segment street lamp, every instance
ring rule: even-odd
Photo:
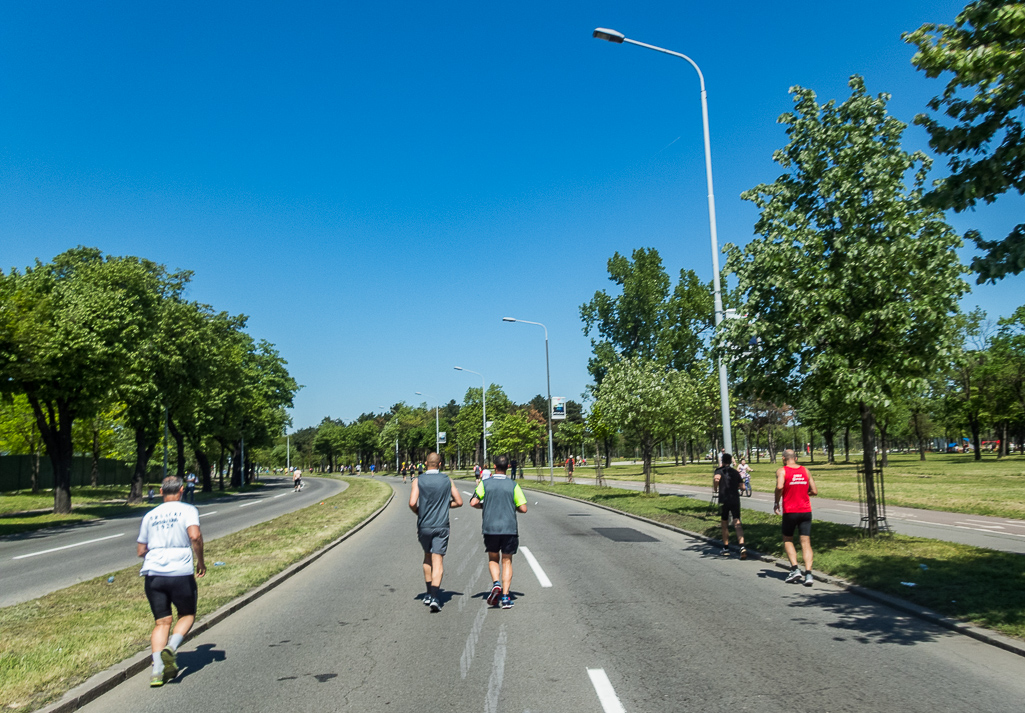
[[[435,399],[436,403],[436,452],[440,454],[440,431],[439,410],[437,398],[421,392],[415,392],[416,395],[424,396]]]
[[[708,209],[709,213],[713,269],[714,303],[714,324],[717,329],[723,320],[723,311],[721,293],[716,220],[713,185],[708,118],[707,95],[703,74],[697,64],[689,57],[680,53],[627,38],[620,32],[606,28],[596,28],[593,32],[593,37],[618,44],[628,43],[674,56],[685,60],[694,68],[699,76],[702,113]],[[733,453],[727,377],[725,364],[720,357],[718,362],[721,414],[725,447],[727,452]]]
[[[517,322],[535,325],[542,326],[545,332],[546,362],[546,368],[547,390],[549,410],[548,427],[548,456],[550,468],[550,484],[554,483],[553,443],[552,434],[552,419],[553,411],[550,384],[550,371],[549,358],[548,335],[546,326],[542,323],[508,317],[503,317],[503,321],[513,323]]]
[[[487,430],[486,407],[486,387],[483,375],[478,372],[458,366],[454,366],[454,370],[465,371],[474,374],[482,378],[482,395],[483,417],[483,455],[484,465],[487,466]]]

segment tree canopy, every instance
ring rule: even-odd
[[[1008,191],[1025,192],[1025,146],[1023,130],[1025,110],[1025,3],[1003,0],[975,0],[960,12],[952,25],[929,23],[902,37],[918,49],[911,62],[930,78],[950,75],[943,92],[928,103],[933,115],[921,114],[915,120],[929,131],[931,148],[949,158],[950,175],[940,180],[927,198],[935,206],[961,212],[975,207],[981,201],[989,204]],[[985,254],[973,260],[972,267],[978,274],[978,282],[993,281],[1025,270],[1025,223],[1020,223],[1003,239],[985,240],[977,230],[966,233]]]

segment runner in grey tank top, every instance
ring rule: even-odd
[[[495,472],[491,477],[480,481],[470,502],[471,507],[482,509],[482,530],[489,568],[494,583],[486,602],[492,606],[500,604],[503,609],[511,608],[513,603],[509,594],[512,576],[512,556],[518,551],[518,536],[517,513],[527,513],[527,502],[519,485],[505,476],[509,462],[507,456],[501,455],[495,458]]]
[[[417,515],[417,536],[424,552],[423,569],[426,591],[423,601],[434,612],[440,611],[441,605],[438,598],[443,572],[443,557],[447,551],[450,529],[448,509],[455,507],[461,507],[463,503],[458,490],[448,477],[439,471],[441,459],[437,453],[431,452],[427,459],[427,471],[413,481],[409,504],[410,509]]]

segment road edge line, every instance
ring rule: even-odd
[[[395,498],[395,490],[392,486],[392,492],[385,504],[338,538],[273,576],[262,584],[222,606],[195,624],[184,641],[188,641],[205,632],[245,606],[251,603],[307,567],[359,531],[381,514]],[[34,713],[70,713],[91,702],[152,665],[151,652],[147,649],[93,676],[83,683],[65,693],[61,699],[42,708],[35,709]]]
[[[981,627],[947,617],[932,610],[909,601],[852,583],[835,576],[813,571],[813,576],[816,580],[837,586],[853,594],[885,605],[949,630],[969,637],[1025,658],[1025,643]],[[566,495],[527,487],[533,491],[589,505],[685,535],[712,544],[721,546],[721,541],[698,533],[590,501]],[[779,568],[789,570],[791,565],[786,560],[759,553],[749,548],[750,558],[773,564]]]

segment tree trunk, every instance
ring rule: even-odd
[[[127,504],[134,504],[141,503],[143,498],[143,491],[147,478],[148,463],[156,447],[156,442],[148,443],[145,428],[140,427],[135,429],[136,460]]]
[[[184,481],[185,475],[185,455],[184,436],[177,427],[172,418],[168,417],[167,422],[169,431],[175,442],[177,463],[176,475]]]
[[[38,494],[39,490],[39,484],[38,486],[40,468],[41,454],[38,446],[37,446],[34,453],[31,481],[31,491],[33,495]]]
[[[208,493],[212,492],[212,488],[211,465],[208,457],[206,453],[199,449],[193,448],[194,453],[202,479],[202,492]]]
[[[920,461],[925,461],[925,442],[921,419],[922,417],[922,413],[915,411],[912,417],[913,427],[916,439],[917,439]]]
[[[850,463],[850,451],[849,447],[850,435],[850,425],[845,426],[844,433],[844,447],[845,463]]]
[[[73,450],[72,439],[72,430],[74,414],[66,400],[59,399],[54,402],[43,403],[33,394],[26,394],[33,409],[38,427],[52,465],[54,481],[54,514],[69,514],[71,510],[71,498],[70,487]]]
[[[92,431],[92,450],[91,471],[90,478],[92,487],[98,487],[99,471],[99,461],[101,454],[99,438],[99,428],[94,424]]]
[[[217,469],[219,481],[219,490],[223,492],[225,488],[224,485],[224,459],[225,451],[224,444],[220,442],[220,450]]]
[[[814,465],[815,459],[815,451],[814,434],[813,430],[810,426],[808,430],[809,445],[809,449],[810,463]]]
[[[826,440],[827,458],[827,464],[835,464],[835,433],[833,425],[830,423],[824,428],[824,436]]]
[[[644,494],[650,494],[652,490],[652,457],[654,446],[653,440],[649,439],[642,439],[642,446],[643,465],[644,481],[645,483],[644,488]]]
[[[888,419],[887,419],[879,423],[878,427],[880,439],[881,465],[883,467],[888,467],[888,440],[887,436],[888,432]]]
[[[869,536],[874,537],[878,534],[878,509],[874,478],[875,462],[875,420],[873,410],[862,401],[859,405],[861,417],[864,477],[866,505],[868,518],[867,529]]]
[[[241,442],[237,441],[233,444],[232,453],[233,457],[232,462],[231,487],[236,488],[241,487],[243,483],[243,464],[240,456],[241,450]]]
[[[970,425],[972,433],[973,452],[974,460],[977,461],[982,460],[980,431],[981,429],[979,418],[975,417],[970,420]]]

